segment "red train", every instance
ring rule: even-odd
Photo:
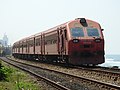
[[[74,20],[72,20],[70,21],[45,31],[31,36],[18,41],[13,44],[12,55],[16,58],[26,59],[39,60],[51,62],[61,62],[68,63],[76,65],[95,65],[100,64],[105,62],[104,55],[104,39],[101,27],[99,23],[83,18],[78,18]]]

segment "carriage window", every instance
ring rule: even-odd
[[[50,35],[46,36],[45,37],[45,45],[56,44],[57,42],[57,33],[53,34]]]
[[[97,28],[87,28],[87,32],[88,36],[99,36],[99,33]]]
[[[84,37],[84,33],[82,28],[78,27],[74,27],[76,28],[71,28],[71,35],[74,37]]]
[[[33,40],[29,40],[29,45],[31,48],[34,44],[34,41]]]
[[[40,46],[40,38],[37,38],[35,42],[36,46]]]

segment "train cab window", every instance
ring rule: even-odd
[[[84,37],[84,33],[82,28],[78,27],[74,27],[76,28],[71,28],[71,35],[74,37]]]
[[[100,36],[97,28],[87,28],[87,32],[88,36]]]

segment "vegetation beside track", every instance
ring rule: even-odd
[[[5,63],[0,60],[0,90],[40,90],[40,88],[34,79],[36,79],[32,77],[24,72],[13,67],[8,65],[8,64]]]

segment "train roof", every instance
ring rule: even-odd
[[[42,34],[50,32],[54,30],[57,30],[57,28],[64,27],[68,24],[66,23],[69,23],[71,21],[64,23],[51,28],[44,31],[38,33],[33,36],[38,36]]]
[[[57,30],[57,28],[65,27],[70,23],[76,20],[83,19],[81,18],[76,18],[76,19],[68,21],[68,22],[58,25],[52,28],[46,30],[38,33],[24,38],[16,42],[15,43],[26,40],[27,39],[34,38],[32,37],[40,36],[42,34],[47,33],[52,31]],[[99,24],[97,22],[87,19],[85,20],[92,22]]]

